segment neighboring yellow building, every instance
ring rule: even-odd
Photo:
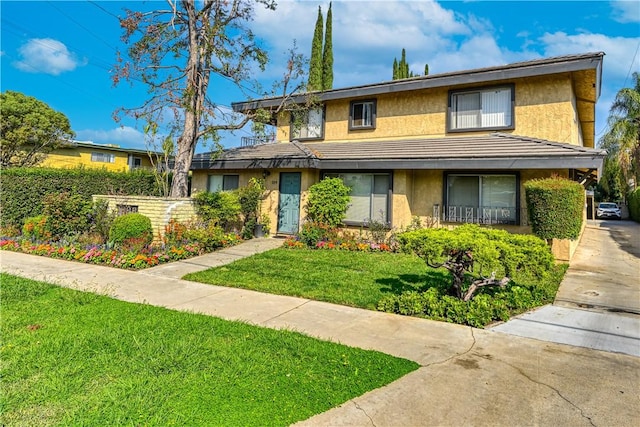
[[[149,155],[156,156],[156,155],[145,150],[121,148],[116,145],[105,145],[88,142],[72,141],[48,154],[46,159],[38,166],[60,168],[73,168],[81,166],[88,168],[103,168],[110,171],[129,171],[141,168],[149,169],[153,168]],[[152,159],[157,163],[157,156]]]
[[[282,112],[273,118],[277,125],[276,143],[260,144],[227,150],[221,156],[197,155],[192,164],[192,191],[231,189],[245,185],[251,177],[264,177],[269,195],[262,209],[271,216],[272,232],[291,234],[297,232],[304,218],[308,188],[324,177],[340,176],[351,189],[351,202],[345,223],[360,228],[372,220],[385,222],[395,227],[406,227],[415,216],[431,222],[449,223],[470,222],[499,225],[517,231],[528,231],[523,184],[531,179],[556,175],[571,178],[586,185],[597,178],[606,153],[595,149],[595,104],[599,98],[603,52],[549,58],[472,70],[432,75],[302,95],[293,100],[301,104],[313,98],[319,106],[293,121],[291,112]],[[236,112],[276,108],[283,99],[270,98],[232,104]]]

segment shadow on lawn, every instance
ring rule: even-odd
[[[399,295],[406,291],[414,291],[423,292],[434,287],[444,290],[449,289],[451,280],[448,274],[434,271],[430,271],[424,274],[403,274],[393,277],[377,279],[376,282],[381,285],[380,290],[385,293],[391,293]]]

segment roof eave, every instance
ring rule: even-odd
[[[560,60],[556,63],[532,64],[528,65],[496,67],[489,69],[470,70],[458,73],[449,73],[418,78],[333,90],[322,92],[315,92],[296,95],[291,97],[291,103],[298,103],[305,102],[311,94],[320,101],[326,101],[377,95],[385,93],[391,93],[443,87],[485,83],[538,76],[564,73],[592,69],[596,69],[597,79],[597,88],[596,101],[600,95],[602,63],[603,53],[596,53],[589,56]],[[249,111],[259,108],[267,108],[279,106],[282,102],[282,97],[268,98],[244,102],[238,102],[232,103],[233,110],[237,112]]]

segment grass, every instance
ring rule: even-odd
[[[280,248],[235,261],[231,264],[187,275],[185,279],[209,284],[236,287],[276,294],[294,296],[375,310],[377,302],[386,294],[391,293],[398,294],[406,290],[424,290],[427,282],[434,283],[448,280],[444,273],[427,269],[424,262],[415,256],[380,252],[375,253],[329,250],[286,249]]]
[[[376,352],[357,349],[322,341],[291,332],[271,330],[201,315],[173,311],[151,306],[122,302],[104,296],[67,289],[0,273],[2,288],[2,346],[0,350],[3,378],[1,402],[2,425],[81,425],[85,426],[124,425],[226,425],[288,425],[329,409],[365,392],[382,386],[416,369],[418,364]]]

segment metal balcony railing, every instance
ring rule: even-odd
[[[261,136],[245,137],[241,137],[241,146],[243,147],[260,145],[265,144],[275,143],[275,133],[270,135]]]
[[[471,223],[491,225],[493,224],[522,225],[528,225],[526,208],[517,209],[514,207],[461,206],[449,205],[446,206],[434,205],[433,210],[433,216],[440,219],[443,222],[466,223]]]

